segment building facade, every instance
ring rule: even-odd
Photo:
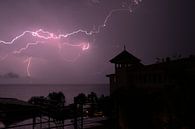
[[[117,89],[124,88],[138,88],[152,90],[160,90],[164,88],[173,88],[179,86],[184,86],[184,88],[187,84],[189,86],[185,88],[191,88],[195,83],[195,56],[190,56],[187,58],[181,58],[174,60],[169,59],[171,58],[167,58],[161,62],[153,63],[155,64],[146,65],[142,64],[140,59],[139,59],[131,54],[125,49],[122,52],[112,59],[109,61],[115,65],[115,72],[116,73],[107,75],[108,78],[109,76],[110,86],[110,94],[114,93]]]
[[[147,65],[142,64],[141,60],[131,54],[124,48],[124,50],[112,59],[109,61],[115,65],[115,73],[107,75],[110,81],[110,94],[113,101],[113,118],[116,124],[114,128],[121,129],[131,128],[138,129],[144,128],[147,129],[159,129],[164,128],[169,129],[176,128],[178,129],[187,127],[190,128],[194,128],[194,121],[195,113],[192,112],[195,110],[195,98],[194,92],[195,80],[195,56],[190,56],[186,58],[180,58],[173,60],[167,58],[153,64]]]

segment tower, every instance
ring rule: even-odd
[[[141,65],[140,61],[142,61],[131,54],[127,51],[125,46],[124,45],[124,50],[116,56],[109,61],[114,64],[115,64],[115,73],[117,73],[122,70],[126,70],[130,68],[139,66]]]
[[[142,61],[131,54],[127,51],[125,46],[124,45],[124,50],[116,56],[109,61],[115,65],[115,74],[111,74],[106,76],[110,78],[110,92],[111,94],[117,89],[121,87],[125,87],[129,85],[133,85],[133,81],[131,81],[134,76],[131,76],[133,69],[136,69],[142,67],[140,66],[144,66],[140,63]]]

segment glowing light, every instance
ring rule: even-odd
[[[31,46],[32,46],[36,45],[40,43],[44,43],[45,42],[38,41],[34,43],[27,43],[27,45],[25,47],[21,48],[18,50],[13,51],[13,54],[19,54],[23,51],[27,49]]]
[[[110,18],[114,13],[124,11],[129,11],[131,14],[133,6],[135,6],[139,4],[143,0],[126,0],[125,5],[126,6],[124,9],[124,5],[122,8],[116,9],[111,10],[105,18],[102,24],[97,27],[97,29],[89,31],[89,32],[85,30],[81,29],[76,30],[70,33],[64,34],[59,34],[57,35],[53,33],[46,31],[45,31],[42,29],[41,29],[34,31],[27,30],[23,32],[15,37],[10,41],[6,41],[0,40],[0,44],[8,45],[12,45],[13,44],[18,40],[23,37],[29,34],[33,37],[35,37],[39,39],[40,40],[32,43],[28,43],[23,47],[13,51],[12,54],[20,54],[25,50],[29,49],[31,45],[32,46],[35,46],[39,44],[47,43],[48,42],[44,40],[51,40],[49,39],[55,40],[59,40],[68,38],[70,36],[75,35],[80,33],[84,33],[85,35],[89,36],[100,33],[100,30],[106,26]],[[82,51],[85,51],[89,49],[90,47],[90,43],[71,44],[69,43],[59,43],[58,47],[60,55],[61,55],[62,51],[62,45],[77,47],[80,47]],[[24,61],[27,62],[27,68],[26,66],[27,76],[29,77],[31,76],[30,69],[32,58],[33,57],[26,57],[28,58]],[[76,57],[71,59],[71,60],[64,59],[64,60],[69,61],[76,61],[81,55],[81,53],[79,53]],[[4,56],[0,56],[0,60],[5,60],[8,56],[8,54]],[[45,41],[42,41],[43,40]]]
[[[26,63],[27,61],[26,73],[27,71],[27,76],[30,77],[31,77],[30,69],[32,57],[28,57],[24,62]]]
[[[85,44],[83,44],[82,50],[84,51],[89,49],[89,43]]]

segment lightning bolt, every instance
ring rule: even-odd
[[[13,54],[19,54],[23,52],[23,51],[27,49],[31,46],[37,45],[38,44],[43,43],[45,42],[38,41],[33,43],[28,43],[25,47],[21,48],[18,50],[13,51]]]
[[[31,77],[30,69],[32,57],[28,57],[24,62],[25,63],[27,63],[26,71],[27,73],[27,77]]]
[[[65,39],[73,35],[80,34],[78,33],[83,33],[88,36],[91,36],[100,33],[101,29],[102,29],[107,26],[107,24],[110,18],[114,13],[124,11],[128,11],[131,13],[134,6],[138,5],[143,0],[125,0],[125,6],[128,6],[124,8],[120,8],[111,10],[105,18],[102,24],[97,27],[97,29],[89,31],[81,29],[79,29],[70,33],[64,34],[60,34],[56,35],[56,34],[46,31],[45,31],[42,29],[41,29],[34,31],[27,30],[18,35],[10,41],[6,41],[0,40],[0,44],[8,45],[12,45],[13,44],[18,40],[28,34],[29,34],[34,37],[43,40],[51,40],[49,39],[56,40],[60,40]],[[60,44],[60,42],[58,46],[59,52],[60,56],[61,55],[62,49],[62,45],[70,46],[75,47],[80,47],[82,51],[85,51],[89,49],[90,47],[90,43],[73,44],[68,43],[64,43]],[[12,54],[19,54],[28,49],[32,46],[37,46],[35,45],[46,43],[45,41],[38,41],[31,43],[27,43],[26,46],[12,52]],[[27,76],[30,77],[31,75],[30,71],[30,67],[32,59],[32,57],[28,57],[24,62],[27,62],[26,73],[27,71]],[[76,57],[72,60],[68,60],[64,59],[64,60],[73,62],[74,61],[78,59],[81,55],[81,53],[79,53],[77,57]],[[8,54],[4,56],[0,56],[0,60],[5,60],[8,56]]]

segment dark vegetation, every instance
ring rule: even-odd
[[[110,115],[110,107],[111,107],[110,103],[110,99],[107,95],[106,97],[103,95],[99,97],[95,94],[97,93],[92,92],[86,95],[87,94],[81,93],[77,95],[79,96],[74,97],[74,103],[67,105],[66,106],[66,102],[65,95],[61,92],[51,92],[53,93],[49,93],[47,97],[41,96],[32,97],[28,102],[34,105],[40,106],[43,108],[50,110],[54,109],[56,111],[63,110],[67,109],[66,112],[70,116],[74,109],[74,104],[84,105],[83,106],[83,115],[86,116],[90,117],[99,116],[106,116]]]

